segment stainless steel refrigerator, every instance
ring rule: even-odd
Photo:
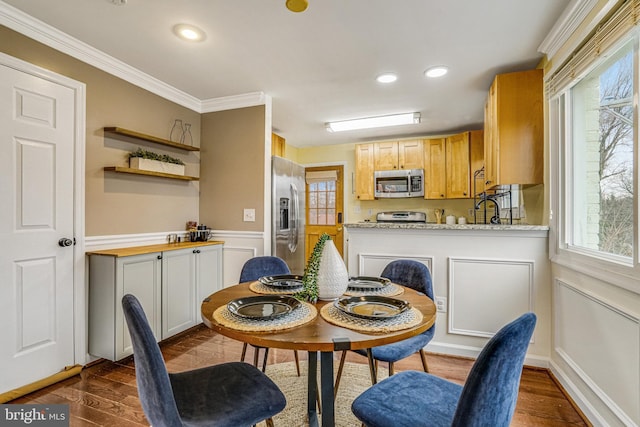
[[[306,262],[305,255],[305,170],[302,166],[281,157],[273,156],[272,161],[272,254],[285,260],[293,274],[303,274]]]

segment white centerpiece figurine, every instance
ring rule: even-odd
[[[328,234],[323,233],[316,244],[306,266],[303,278],[303,290],[294,295],[296,298],[314,303],[318,300],[334,300],[338,298],[346,292],[349,278],[346,266],[335,245]]]

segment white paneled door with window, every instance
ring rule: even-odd
[[[74,364],[74,162],[76,93],[73,89],[49,80],[39,73],[24,72],[7,64],[6,57],[0,57],[0,201],[0,323],[2,327],[0,353],[0,393],[17,388],[61,371],[65,366]]]

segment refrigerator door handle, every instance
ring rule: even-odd
[[[290,228],[289,243],[288,245],[289,249],[292,253],[296,251],[298,244],[298,226],[299,204],[298,190],[295,184],[291,183],[290,186],[292,205],[290,209],[290,224],[293,224]]]

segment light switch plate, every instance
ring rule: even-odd
[[[255,222],[255,209],[244,209],[243,220],[245,222]]]

